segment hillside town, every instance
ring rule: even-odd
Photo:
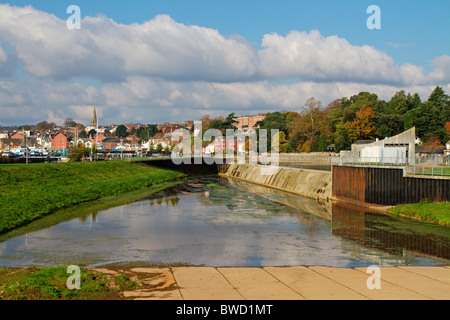
[[[82,124],[68,117],[60,126],[52,122],[43,121],[33,126],[25,125],[18,127],[4,128],[0,132],[0,145],[2,161],[7,162],[14,158],[27,158],[46,157],[47,162],[68,160],[107,159],[153,155],[168,155],[176,144],[186,137],[179,134],[179,128],[189,132],[190,137],[202,137],[202,154],[220,154],[230,149],[236,153],[248,153],[250,144],[246,138],[227,141],[224,138],[228,129],[239,130],[245,133],[254,128],[258,136],[262,130],[278,130],[279,153],[299,153],[330,152],[338,154],[355,149],[355,145],[366,144],[396,136],[415,127],[415,157],[418,162],[423,159],[444,162],[450,162],[450,99],[443,89],[437,85],[428,98],[424,101],[416,94],[407,93],[403,90],[397,92],[387,101],[380,99],[376,94],[363,91],[353,96],[334,100],[326,106],[313,97],[307,100],[299,111],[273,111],[251,115],[239,115],[232,113],[225,117],[220,116],[213,118],[207,115],[195,121],[189,120],[178,122],[156,123],[135,123],[100,125],[95,106],[91,108],[92,116],[89,125]],[[223,135],[214,139],[205,139],[204,132],[209,129],[219,130]],[[200,133],[197,123],[202,125]]]
[[[24,126],[17,128],[0,130],[0,156],[11,158],[43,158],[53,156],[60,160],[67,157],[71,149],[83,146],[89,153],[114,155],[127,156],[140,156],[152,153],[168,153],[181,138],[172,136],[176,130],[183,129],[193,132],[194,121],[185,121],[178,123],[148,124],[137,123],[128,123],[123,125],[111,124],[103,126],[99,124],[95,106],[94,108],[91,122],[87,127],[68,118],[61,126],[44,121],[34,127]],[[257,122],[264,120],[265,114],[237,116],[234,123],[236,128],[246,131],[256,127]],[[214,145],[205,147],[204,151],[209,153],[214,150]],[[220,147],[217,140],[215,144],[216,150],[225,149],[221,142]]]

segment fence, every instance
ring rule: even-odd
[[[332,159],[332,165],[343,165],[366,166],[405,167],[405,174],[415,175],[432,176],[450,177],[450,160],[448,156],[446,157],[439,155],[429,155],[417,157],[415,164],[410,164],[407,158],[403,157],[385,158],[387,157],[361,157],[349,155],[350,156],[343,156]]]
[[[418,175],[431,176],[446,176],[450,177],[450,165],[442,165],[424,164],[418,165],[420,164],[416,165],[410,165],[406,166],[406,174]]]
[[[408,161],[407,157],[369,157],[347,156],[343,156],[345,157],[332,158],[332,165],[355,165],[376,166],[403,166],[407,165]]]

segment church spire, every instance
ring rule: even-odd
[[[93,127],[97,127],[98,125],[98,119],[96,113],[96,109],[94,105],[94,107],[93,116],[91,122],[91,126]]]

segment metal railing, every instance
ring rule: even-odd
[[[418,175],[429,176],[445,176],[450,177],[450,165],[444,165],[422,164],[417,164],[415,165],[410,165],[406,166],[406,174]]]
[[[404,157],[365,157],[349,156],[347,157],[342,157],[332,158],[332,165],[352,165],[373,166],[406,166],[408,163],[408,159]]]
[[[408,159],[402,158],[375,158],[377,157],[364,158],[348,156],[348,157],[332,158],[332,165],[343,165],[366,166],[388,166],[405,167],[405,174],[428,176],[435,176],[450,177],[450,166],[444,159],[437,157],[426,159],[422,158],[420,163],[412,164],[408,163]]]

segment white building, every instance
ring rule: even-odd
[[[352,144],[352,151],[341,151],[338,161],[342,163],[373,163],[396,164],[415,164],[415,148],[416,142],[415,127],[398,135],[369,143],[363,144]]]
[[[446,144],[446,150],[444,152],[444,156],[450,155],[450,139]]]

